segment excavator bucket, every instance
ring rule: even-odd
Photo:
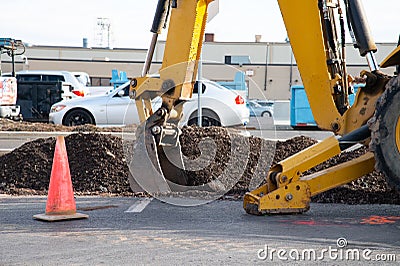
[[[129,164],[130,172],[132,173],[131,186],[133,190],[137,183],[140,187],[150,194],[155,195],[166,194],[177,191],[182,191],[187,184],[187,179],[181,153],[181,149],[179,141],[179,129],[171,126],[167,128],[152,123],[153,119],[149,120],[141,124],[136,131],[136,140],[133,145],[133,149],[132,159]],[[155,117],[159,116],[160,112],[156,112]]]
[[[158,0],[157,6],[151,30],[153,37],[146,58],[141,77],[131,80],[130,97],[135,100],[140,120],[144,123],[138,131],[136,142],[133,147],[134,155],[130,164],[130,169],[133,176],[132,180],[137,182],[140,186],[152,195],[168,194],[193,190],[192,186],[188,188],[188,183],[182,158],[179,140],[180,131],[177,126],[180,115],[177,105],[191,98],[193,89],[193,84],[196,78],[197,66],[200,56],[207,17],[207,6],[214,0],[198,0],[178,1]],[[169,25],[162,66],[159,70],[159,77],[148,77],[150,68],[158,37],[163,27]],[[150,99],[154,99],[157,95],[162,97],[162,107],[153,114]],[[175,119],[175,123],[168,123],[168,119]]]
[[[222,195],[225,191],[221,192],[208,184],[200,186],[190,186],[186,172],[179,139],[180,134],[180,130],[176,125],[167,123],[161,124],[160,119],[164,113],[161,108],[136,130],[136,140],[124,143],[124,148],[125,152],[133,151],[128,160],[128,164],[131,175],[129,179],[132,190],[137,191],[138,187],[159,200],[175,205],[186,206],[192,206],[206,203],[217,198]]]

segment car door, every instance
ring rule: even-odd
[[[111,97],[109,99],[106,106],[107,120],[107,124],[111,126],[118,126],[123,125],[138,124],[139,120],[135,102],[134,100],[130,99],[129,94],[129,86],[125,86],[124,88],[118,89],[116,93]],[[121,89],[124,92],[122,96],[118,93]]]
[[[248,104],[248,108],[250,112],[250,116],[255,117],[253,116],[257,116],[256,109],[257,109],[255,103],[251,102],[246,103]]]

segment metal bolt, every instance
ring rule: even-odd
[[[160,117],[162,117],[166,115],[166,110],[163,108],[161,108],[157,110],[156,115]]]
[[[288,179],[286,175],[284,175],[280,177],[281,183],[285,183],[287,180]]]
[[[136,97],[136,90],[130,90],[129,92],[129,96],[131,99],[135,99]]]
[[[293,195],[290,193],[286,194],[286,197],[285,197],[287,201],[289,201],[293,199]]]
[[[332,129],[335,133],[336,132],[340,129],[340,124],[336,122],[335,122],[331,124]]]
[[[161,133],[161,129],[162,130],[160,126],[155,126],[153,127],[152,127],[151,131],[153,135],[157,135]]]
[[[137,79],[132,79],[130,83],[130,85],[133,89],[134,88],[137,86]]]

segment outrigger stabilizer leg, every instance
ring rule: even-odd
[[[315,166],[339,154],[350,146],[369,137],[369,131],[367,125],[362,127],[339,139],[333,136],[326,139],[282,161],[270,169],[267,176],[265,184],[254,190],[245,194],[244,199],[244,208],[247,213],[257,215],[269,214],[300,213],[306,212],[310,207],[311,197],[333,188],[343,185],[373,171],[375,162],[373,152],[368,152],[355,159],[349,161],[309,175],[303,175],[303,173]]]

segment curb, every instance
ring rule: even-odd
[[[8,153],[12,151],[14,149],[0,149],[0,156],[1,156]]]
[[[30,131],[0,131],[0,138],[18,138],[16,139],[23,138],[44,138],[60,136],[67,136],[73,134],[81,133],[85,134],[94,133],[112,135],[121,137],[124,135],[135,135],[134,133],[112,132],[80,132],[76,131],[66,132],[62,132],[56,131],[52,132]]]

